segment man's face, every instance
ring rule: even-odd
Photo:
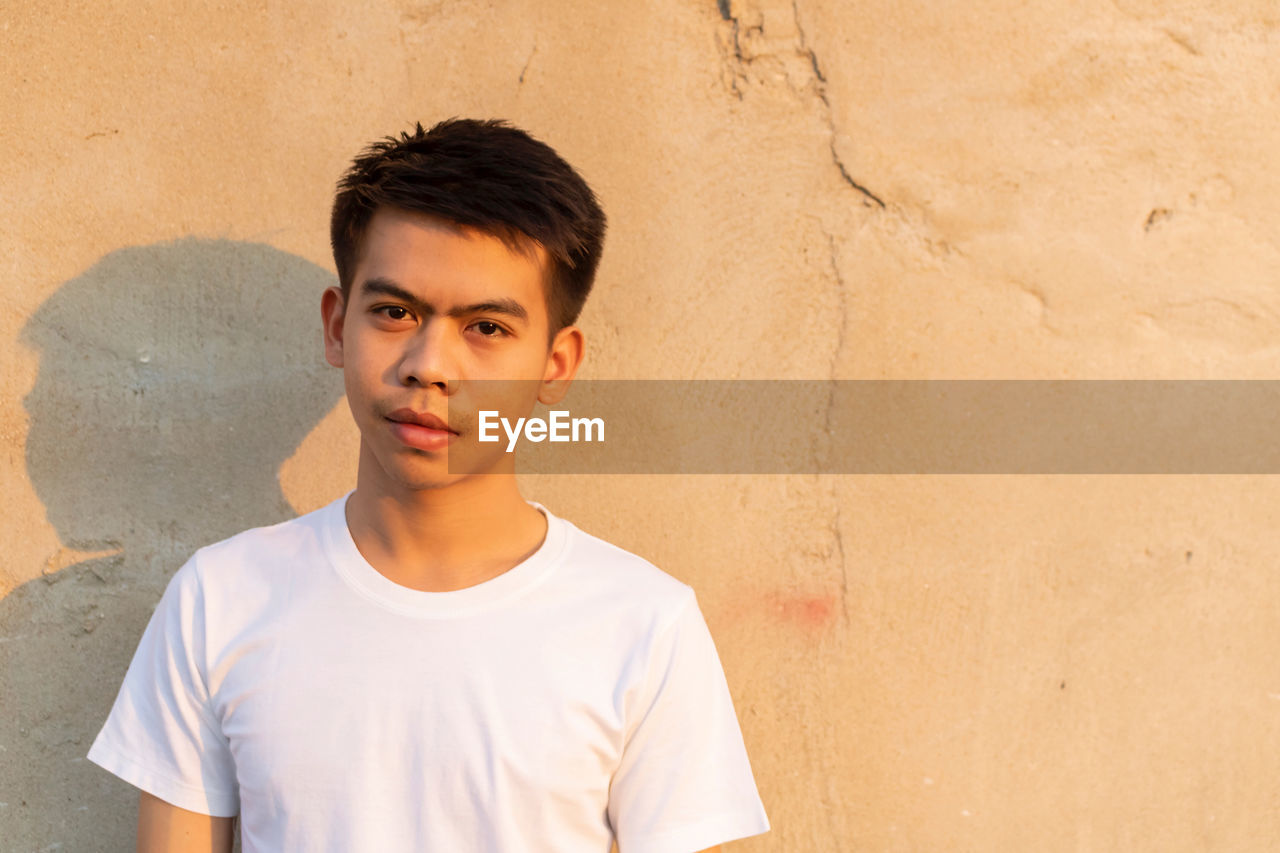
[[[449,485],[472,473],[510,473],[513,461],[500,444],[477,443],[477,409],[483,408],[526,416],[541,393],[572,376],[581,357],[581,335],[575,328],[562,329],[548,347],[549,321],[544,293],[545,251],[540,247],[527,254],[513,250],[496,237],[471,229],[462,229],[421,214],[384,206],[373,215],[346,301],[336,287],[326,292],[323,304],[327,360],[343,368],[347,399],[361,434],[360,485],[370,476],[389,489],[423,489]],[[525,380],[518,382],[473,382],[479,380]]]

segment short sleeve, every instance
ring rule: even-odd
[[[621,853],[692,853],[721,843],[766,832],[770,828],[754,779],[724,673],[707,625],[690,588],[685,605],[652,647],[645,685],[629,711],[629,735],[610,787],[608,813]]]
[[[239,795],[229,743],[213,714],[205,674],[205,612],[195,556],[173,575],[141,638],[111,711],[86,758],[135,786],[181,808],[222,818],[239,814]]]

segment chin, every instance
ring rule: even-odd
[[[445,471],[420,471],[400,471],[392,474],[392,478],[397,484],[406,489],[419,491],[439,489],[453,485],[465,479],[468,475],[462,474],[452,474]]]
[[[489,454],[480,455],[464,450],[453,460],[459,470],[451,471],[447,454],[433,454],[402,448],[370,448],[371,453],[362,456],[361,463],[370,465],[376,478],[403,489],[418,491],[446,488],[462,481],[488,475],[515,474],[508,459],[495,457]]]
[[[406,490],[417,492],[422,492],[433,491],[446,488],[452,485],[456,484],[457,480],[445,481],[434,480],[436,481],[415,481],[405,482],[401,484]]]

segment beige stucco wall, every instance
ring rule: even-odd
[[[355,439],[336,374],[320,362],[317,295],[333,276],[325,222],[334,181],[349,158],[373,138],[453,115],[507,118],[554,144],[598,189],[612,222],[600,279],[582,320],[590,344],[584,377],[652,378],[1271,378],[1277,373],[1280,266],[1280,14],[1271,0],[978,0],[560,2],[36,3],[0,5],[0,276],[0,482],[4,496],[0,599],[0,848],[12,850],[130,850],[135,792],[83,759],[166,579],[193,548],[243,528],[318,507],[352,485]],[[585,528],[642,554],[696,587],[727,671],[773,832],[733,846],[744,851],[961,850],[1261,850],[1280,834],[1280,670],[1279,479],[1266,477],[856,476],[551,477],[527,478],[528,493]]]

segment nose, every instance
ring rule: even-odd
[[[431,318],[422,324],[407,341],[397,368],[397,378],[402,385],[426,387],[435,385],[447,393],[449,378],[456,376],[450,344],[448,324],[436,318]]]

